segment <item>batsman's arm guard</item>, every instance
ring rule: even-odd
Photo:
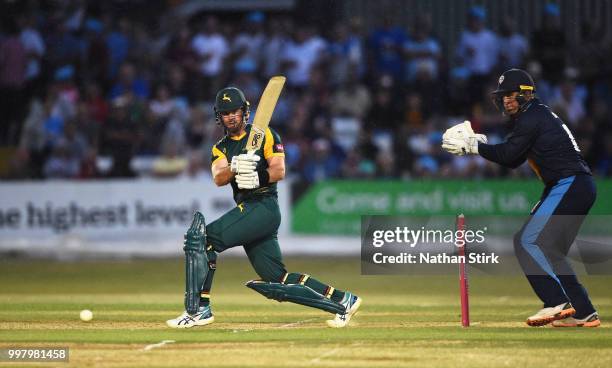
[[[280,302],[287,301],[306,306],[312,307],[336,314],[343,314],[346,312],[345,307],[341,304],[331,300],[307,286],[299,284],[288,284],[268,282],[257,280],[252,280],[246,283],[246,286],[252,289],[270,299],[276,300]]]
[[[184,299],[185,309],[189,314],[193,314],[197,313],[199,305],[201,291],[209,269],[208,260],[205,249],[206,239],[206,232],[205,217],[199,212],[195,212],[193,219],[192,224],[185,234],[184,238],[185,266],[186,274],[185,295]]]

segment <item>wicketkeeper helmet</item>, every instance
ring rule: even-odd
[[[516,98],[521,110],[529,99],[528,95],[533,95],[535,92],[535,84],[532,77],[525,71],[520,69],[511,69],[506,71],[499,77],[498,84],[498,88],[492,92],[493,102],[500,111],[505,111],[503,103],[503,97],[509,93],[516,92],[520,92]]]

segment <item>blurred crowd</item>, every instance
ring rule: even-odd
[[[489,97],[501,72],[511,67],[525,68],[535,77],[538,96],[566,121],[596,175],[612,176],[611,73],[609,63],[612,47],[588,24],[583,25],[583,42],[574,46],[567,41],[556,4],[545,6],[541,28],[525,35],[509,17],[495,27],[487,29],[487,10],[475,5],[466,15],[466,26],[453,45],[444,45],[431,33],[433,19],[425,13],[415,17],[412,24],[397,24],[382,18],[380,26],[367,29],[359,19],[344,20],[323,30],[290,14],[246,13],[231,17],[207,14],[186,19],[171,17],[166,8],[144,23],[117,12],[100,11],[85,1],[65,1],[43,8],[31,5],[3,22],[0,37],[0,144],[3,148],[5,179],[45,178],[156,177],[210,177],[210,146],[224,134],[215,122],[212,106],[216,90],[229,84],[241,88],[254,107],[270,75],[287,75],[287,85],[270,124],[283,137],[289,174],[308,183],[334,178],[418,178],[531,176],[527,166],[511,172],[478,157],[456,158],[440,150],[441,133],[450,125],[469,119],[477,132],[485,133],[494,144],[505,136],[504,117],[496,110]]]

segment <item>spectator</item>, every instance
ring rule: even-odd
[[[370,54],[370,67],[373,73],[373,77],[376,78],[382,75],[391,75],[395,80],[399,81],[403,80],[403,64],[402,49],[407,39],[405,32],[402,28],[394,24],[391,17],[388,15],[384,17],[382,26],[373,30],[370,35],[369,40]]]
[[[540,63],[542,68],[542,77],[547,81],[553,83],[557,83],[562,80],[564,71],[566,66],[565,53],[567,48],[567,44],[564,32],[560,24],[560,11],[559,6],[553,3],[550,3],[545,6],[542,24],[544,26],[534,32],[531,41],[532,57]]]
[[[347,157],[344,161],[342,165],[342,177],[346,178],[363,179],[368,178],[372,178],[376,171],[376,168],[374,164],[371,160],[364,158],[358,150],[353,150],[348,153]]]
[[[97,167],[97,150],[93,147],[89,147],[85,152],[84,156],[81,161],[78,177],[80,179],[90,179],[97,178],[101,176],[101,174]]]
[[[352,73],[352,79],[358,78],[358,74],[363,62],[363,54],[361,41],[357,36],[349,34],[349,27],[343,23],[337,23],[334,28],[333,36],[334,38],[328,47],[328,53],[330,60],[330,69],[331,83],[334,87],[343,84],[349,78],[349,74]]]
[[[188,153],[188,162],[186,170],[183,171],[183,176],[193,180],[204,182],[209,182],[213,179],[210,170],[210,160],[205,160],[205,156],[200,150],[196,150]]]
[[[430,63],[422,63],[417,66],[415,78],[408,86],[407,90],[411,94],[415,94],[419,97],[424,119],[426,119],[433,114],[440,114],[447,110],[447,89],[443,87],[446,85],[442,80],[434,77],[432,66]]]
[[[19,35],[19,30],[16,22],[12,20],[3,25],[6,31],[6,36],[0,39],[0,116],[2,116],[2,121],[0,124],[0,145],[14,145],[20,135],[22,120],[26,112],[27,106],[27,99],[25,94],[27,65],[28,56],[27,51],[22,42]]]
[[[60,93],[58,84],[49,86],[45,100],[44,107],[44,118],[43,123],[46,145],[51,146],[55,145],[57,140],[62,137],[65,122],[66,122],[74,118],[76,111],[76,107],[73,103]]]
[[[576,127],[577,125],[586,114],[586,109],[583,100],[576,91],[576,83],[572,80],[566,79],[561,84],[557,90],[550,103],[552,109],[560,114],[563,120],[573,127]]]
[[[529,45],[527,39],[515,31],[515,23],[511,18],[507,17],[502,20],[498,40],[500,58],[497,69],[502,71],[502,72],[511,68],[524,68],[525,59],[529,52]]]
[[[208,126],[212,125],[204,109],[200,107],[196,107],[191,110],[190,118],[187,124],[186,131],[186,143],[189,149],[194,150],[200,150],[207,152],[207,148],[205,147],[206,141],[209,135]]]
[[[389,151],[382,151],[377,155],[376,162],[376,172],[375,177],[383,179],[391,179],[396,177],[395,166],[395,158],[393,154]]]
[[[247,14],[244,24],[244,29],[233,41],[231,46],[234,62],[234,70],[243,69],[245,64],[251,66],[253,72],[259,70],[262,57],[261,53],[264,47],[266,40],[264,29],[265,15],[261,12],[257,11]]]
[[[312,152],[309,157],[304,166],[302,174],[304,178],[307,182],[312,183],[321,181],[337,177],[340,173],[341,163],[340,159],[331,154],[331,147],[329,142],[325,139],[317,139],[312,144]]]
[[[423,111],[422,100],[419,94],[415,93],[411,93],[406,95],[406,109],[404,115],[404,120],[409,128],[414,129],[423,128],[425,124],[426,117]]]
[[[366,129],[371,129],[393,131],[398,124],[402,119],[403,101],[398,103],[397,98],[401,97],[389,88],[380,88],[375,93],[373,100],[373,104],[367,117],[365,125]]]
[[[161,178],[176,177],[180,175],[188,168],[189,162],[184,156],[179,154],[179,149],[176,143],[169,141],[163,143],[162,155],[155,159],[153,163],[152,172],[153,176]]]
[[[25,77],[31,88],[36,87],[32,84],[37,84],[42,72],[42,60],[45,55],[46,49],[45,43],[36,26],[34,15],[29,14],[22,17],[22,30],[20,36],[21,42],[27,55],[28,59]]]
[[[340,86],[332,96],[331,107],[331,111],[333,115],[337,116],[352,117],[361,121],[365,118],[370,109],[372,103],[372,99],[369,91],[366,86],[359,82],[357,72],[357,66],[353,66],[349,71],[346,79]]]
[[[203,92],[204,94],[203,99],[211,98],[207,95],[212,95],[219,89],[221,81],[220,77],[224,63],[224,60],[230,51],[228,43],[225,37],[219,32],[219,24],[217,18],[213,16],[206,16],[201,30],[196,34],[192,40],[191,46],[198,56],[200,65],[199,70],[202,81],[201,85],[205,86]]]
[[[48,47],[47,60],[51,70],[63,65],[78,65],[83,55],[82,55],[84,43],[82,38],[75,32],[71,32],[62,24],[56,20],[49,25],[49,31],[45,38],[46,43]]]
[[[107,35],[106,39],[107,47],[110,52],[109,75],[112,79],[116,76],[120,67],[127,59],[131,43],[129,37],[131,25],[127,18],[122,17],[114,23],[113,30]]]
[[[306,87],[311,79],[311,72],[321,60],[327,46],[325,41],[314,32],[314,27],[307,25],[302,25],[297,28],[292,41],[287,46],[285,51],[281,57],[282,63],[287,76],[287,82],[290,86],[295,87],[302,88]]]
[[[42,178],[42,170],[47,154],[47,138],[44,125],[46,114],[45,106],[42,99],[36,97],[31,100],[29,111],[24,123],[19,143],[19,149],[22,153],[21,157],[26,159],[20,163],[30,168],[23,168],[17,171],[29,173],[21,178]]]
[[[63,23],[64,26],[68,31],[73,32],[80,30],[87,10],[87,4],[85,0],[75,0],[77,1],[72,1],[61,4],[64,6],[63,10],[65,19]]]
[[[584,20],[581,26],[581,35],[580,39],[576,45],[572,46],[571,58],[571,62],[580,69],[581,79],[591,86],[597,84],[601,84],[605,77],[608,61],[609,43],[609,39],[602,27],[603,25],[598,26],[594,24],[589,20]]]
[[[69,152],[70,156],[76,158],[80,162],[84,157],[90,145],[85,136],[79,131],[76,122],[68,122],[64,127],[62,143],[65,144],[66,148]]]
[[[155,119],[168,119],[173,110],[177,106],[175,101],[170,94],[170,92],[167,85],[162,83],[163,84],[159,84],[155,90],[155,98],[149,102],[149,107],[150,111]]]
[[[439,43],[431,35],[431,18],[428,16],[421,16],[416,19],[413,32],[412,37],[405,42],[403,46],[404,55],[406,62],[405,80],[413,83],[417,76],[419,70],[427,69],[432,79],[438,79],[438,63],[441,56],[441,51]]]
[[[177,73],[175,70],[181,70],[186,80],[184,88],[190,101],[195,101],[194,90],[197,78],[195,77],[200,75],[200,68],[199,57],[191,45],[191,33],[189,28],[185,25],[177,32],[169,43],[165,53],[167,61],[171,64],[170,75],[170,88],[174,90],[175,94],[179,94],[172,76]]]
[[[99,84],[105,83],[108,79],[109,72],[111,61],[111,52],[108,47],[103,35],[104,27],[103,23],[96,19],[90,18],[85,23],[85,36],[86,40],[85,51],[85,61],[83,73],[90,79],[94,80]]]
[[[149,87],[147,81],[136,74],[135,66],[130,62],[125,62],[120,68],[117,80],[110,92],[109,97],[112,100],[129,92],[135,96],[144,100],[148,98],[149,94]]]
[[[169,66],[168,75],[168,79],[167,83],[168,85],[169,93],[179,99],[186,104],[195,102],[195,95],[193,91],[193,85],[187,79],[186,74],[183,68],[178,65],[173,64]]]
[[[468,95],[470,106],[478,101],[483,94],[483,89],[498,60],[499,54],[499,47],[497,35],[485,27],[484,23],[486,16],[486,10],[480,6],[473,6],[469,11],[467,18],[467,28],[463,31],[457,48],[456,53],[461,63],[466,67],[469,72],[469,78],[467,95]]]
[[[293,23],[290,19],[272,18],[269,24],[269,29],[266,41],[263,46],[262,63],[263,61],[263,77],[268,78],[281,73],[281,60],[280,56],[284,51],[291,40],[285,35],[293,33],[294,29]]]
[[[45,164],[43,171],[46,178],[58,179],[67,178],[76,178],[79,173],[80,164],[78,158],[74,156],[68,146],[66,141],[62,139],[58,141],[54,147],[51,155]]]
[[[75,76],[75,68],[71,65],[67,65],[57,69],[54,74],[54,79],[60,98],[66,101],[71,105],[72,111],[74,111],[76,107],[76,103],[79,101],[80,97],[79,89],[77,87],[74,80]]]
[[[129,167],[136,148],[140,140],[140,125],[137,119],[138,115],[135,110],[139,110],[137,104],[130,95],[114,98],[109,121],[105,124],[104,139],[104,146],[106,153],[112,157],[113,165],[108,175],[111,177],[134,177],[136,173]]]
[[[100,85],[94,82],[90,82],[85,85],[85,100],[84,100],[87,105],[88,113],[91,118],[92,119],[99,124],[101,124],[106,121],[109,113],[109,105],[107,101],[103,98]]]
[[[250,64],[249,61],[245,61],[239,65],[235,65],[235,79],[229,83],[241,89],[245,95],[247,101],[251,101],[253,103],[258,100],[262,92],[262,89],[266,86],[261,84],[255,73],[256,73],[255,64]]]

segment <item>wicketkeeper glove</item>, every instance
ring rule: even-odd
[[[482,134],[475,134],[472,129],[470,121],[465,121],[464,123],[458,124],[448,129],[443,135],[442,148],[448,152],[460,156],[468,154],[478,154],[478,143],[487,143],[487,137]]]
[[[230,168],[233,173],[241,174],[245,174],[254,172],[257,166],[257,162],[260,160],[260,156],[256,155],[241,154],[232,158],[232,160],[230,164]]]

